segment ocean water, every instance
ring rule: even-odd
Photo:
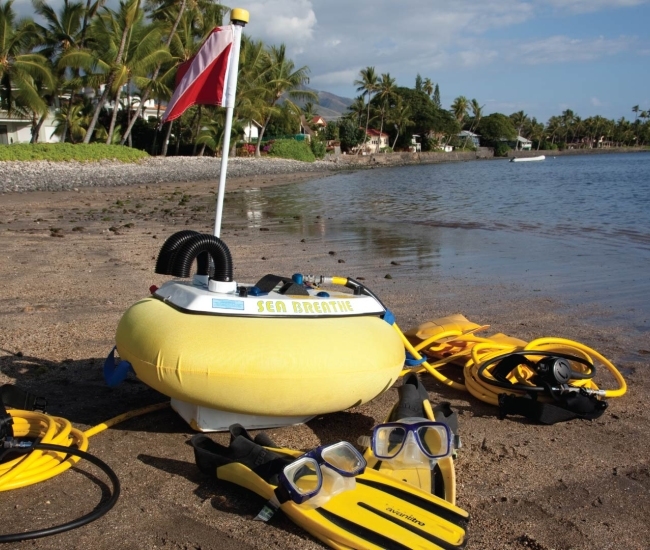
[[[457,277],[471,276],[479,280],[498,279],[515,282],[533,291],[541,292],[574,302],[595,304],[616,312],[645,330],[650,329],[650,153],[550,157],[541,162],[517,163],[499,160],[386,168],[340,174],[299,184],[229,193],[225,209],[245,218],[247,225],[275,225],[275,229],[312,238],[323,238],[355,251],[361,259],[366,255],[390,257],[415,274]]]

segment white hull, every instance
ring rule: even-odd
[[[544,155],[540,155],[541,156],[530,157],[511,158],[510,162],[521,162],[538,161],[545,160],[546,157]]]

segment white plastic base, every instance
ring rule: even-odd
[[[282,417],[249,415],[229,412],[208,408],[171,398],[171,407],[195,430],[203,432],[212,432],[227,431],[230,425],[238,423],[248,429],[262,429],[286,426],[304,423],[310,420],[315,416],[290,416]]]

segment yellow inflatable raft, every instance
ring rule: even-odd
[[[119,357],[128,361],[143,382],[170,397],[210,408],[247,414],[280,416],[311,415],[343,410],[370,400],[391,386],[396,380],[404,363],[404,349],[399,336],[386,321],[374,316],[314,318],[277,318],[187,314],[155,298],[147,298],[133,305],[123,316],[118,326],[116,340]]]
[[[391,316],[377,297],[354,279],[295,275],[289,278],[269,274],[253,285],[240,285],[232,280],[229,251],[218,238],[185,230],[170,237],[161,250],[156,267],[158,273],[187,277],[194,259],[198,259],[198,272],[191,281],[173,280],[152,291],[152,296],[136,303],[125,312],[117,328],[116,347],[124,367],[132,368],[140,380],[164,394],[183,403],[237,414],[279,417],[302,417],[344,410],[370,400],[389,388],[397,379],[404,364],[405,350],[400,336],[391,325]],[[104,373],[110,386],[126,376],[126,369],[116,369],[110,356]],[[344,285],[349,291],[325,290],[327,285]]]

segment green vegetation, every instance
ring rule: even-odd
[[[281,140],[276,140],[272,143],[268,154],[270,156],[307,162],[314,162],[315,158],[314,154],[310,148],[309,144],[305,141],[298,141],[291,139],[279,139]]]
[[[364,129],[373,129],[389,134],[389,144],[393,150],[408,150],[413,148],[412,138],[415,134],[422,151],[438,150],[447,145],[464,150],[474,150],[476,146],[469,134],[464,137],[457,135],[464,130],[477,134],[481,145],[495,148],[495,153],[504,154],[513,147],[518,146],[517,135],[532,141],[532,149],[549,149],[642,146],[650,143],[650,111],[641,110],[637,104],[632,109],[636,119],[632,122],[622,118],[616,121],[597,116],[583,120],[568,108],[559,116],[552,116],[545,125],[521,111],[508,115],[496,113],[484,117],[484,106],[476,99],[459,96],[453,101],[449,109],[443,109],[440,102],[440,86],[417,74],[414,88],[398,87],[388,73],[377,76],[374,67],[367,67],[359,71],[359,78],[353,82],[361,93],[349,107],[346,116],[335,124],[329,123],[325,135],[331,140],[338,133],[342,150],[356,152],[371,149],[366,142]],[[349,128],[350,124],[361,129],[361,137],[357,138]]]
[[[103,160],[115,160],[123,162],[135,162],[150,156],[144,151],[113,145],[99,144],[95,143],[86,145],[82,144],[75,145],[68,143],[62,144],[16,144],[0,147],[0,161],[33,161],[42,160],[58,162],[63,161],[95,162]]]

